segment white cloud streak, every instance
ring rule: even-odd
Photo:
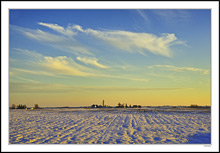
[[[19,26],[10,25],[10,28],[19,32],[30,39],[36,40],[37,41],[43,44],[65,52],[72,53],[76,55],[93,55],[87,48],[82,45],[76,40],[72,37],[69,36],[69,30],[67,33],[66,31],[62,32],[62,28],[54,28],[59,25],[56,25],[56,24],[52,26],[54,31],[56,29],[56,31],[62,33],[62,35],[53,34],[37,29],[39,30],[34,30],[26,28],[18,27]],[[43,24],[42,22],[41,24]],[[67,34],[68,36],[66,36]]]
[[[184,23],[188,21],[189,21],[189,20],[191,17],[190,13],[186,10],[178,9],[165,9],[161,10],[152,10],[152,12],[158,16],[159,17],[161,17],[159,18],[167,23],[171,23],[169,24],[184,22]]]
[[[123,79],[135,81],[147,82],[148,80],[144,78],[145,79],[139,78],[135,78],[127,76],[121,75],[112,75],[106,74],[101,71],[81,65],[77,63],[71,57],[63,56],[52,57],[50,56],[45,56],[41,54],[27,50],[19,49],[15,49],[18,51],[23,55],[31,57],[29,61],[25,61],[23,64],[31,63],[30,68],[31,69],[32,65],[35,69],[30,70],[10,67],[10,72],[12,77],[16,77],[16,75],[22,75],[23,73],[27,73],[37,75],[49,76],[54,77],[72,76],[91,77],[100,77],[118,79]],[[93,59],[88,61],[83,61],[88,63],[89,64],[99,64],[95,66],[100,66],[103,68],[107,68],[107,66],[102,65],[98,63],[94,63]]]
[[[56,58],[46,56],[45,58],[44,56],[45,61],[39,64],[43,67],[51,71],[55,72],[59,74],[65,75],[82,76],[89,76],[89,73],[81,71],[84,70],[88,70],[87,68],[80,65],[76,63],[75,62],[72,58],[69,58],[65,56],[61,56],[55,57]]]
[[[161,55],[168,57],[172,56],[171,46],[178,44],[186,44],[182,41],[178,40],[174,33],[164,33],[159,36],[153,34],[147,33],[137,33],[128,31],[116,30],[105,30],[99,31],[101,30],[88,29],[84,29],[79,25],[69,25],[66,29],[60,25],[48,23],[39,22],[38,24],[49,28],[61,34],[62,35],[57,35],[42,31],[43,30],[33,30],[19,27],[15,26],[11,26],[21,31],[25,35],[30,38],[59,49],[77,54],[77,55],[82,54],[92,55],[92,53],[87,50],[86,47],[78,43],[76,35],[77,36],[80,31],[80,35],[85,37],[90,36],[95,38],[99,41],[95,43],[100,43],[100,39],[110,45],[122,51],[125,51],[131,53],[139,53],[145,55],[145,52],[150,52],[154,54]],[[137,11],[142,14],[144,12]]]
[[[12,50],[19,52],[17,53],[25,54],[23,55],[30,57],[28,58],[33,58],[38,59],[43,58],[42,54],[36,53],[38,52],[28,50],[26,49],[15,48]]]
[[[102,73],[104,72],[96,71],[98,70],[88,68],[78,64],[71,58],[64,56],[59,56],[59,57],[52,58],[54,57],[45,57],[45,61],[43,63],[39,63],[42,67],[47,69],[47,70],[56,74],[63,75],[75,76],[90,77],[103,77],[108,78],[123,79],[137,81],[146,82],[149,80],[145,79],[129,77],[121,75],[120,76],[114,75],[110,75]]]
[[[182,72],[186,71],[197,72],[201,72],[203,74],[208,74],[211,72],[208,70],[199,68],[189,67],[178,67],[171,65],[151,65],[153,66],[149,66],[147,67],[152,69],[153,68],[161,68],[166,69],[171,71]]]
[[[185,43],[179,40],[178,40],[175,34],[169,33],[164,33],[160,36],[157,36],[153,34],[145,33],[137,33],[126,31],[112,31],[108,30],[102,31],[90,29],[87,29],[83,30],[81,26],[77,26],[75,29],[80,31],[81,32],[99,39],[104,41],[118,49],[132,53],[136,53],[144,54],[144,52],[148,51],[154,54],[162,55],[164,56],[171,57],[172,55],[172,51],[170,47],[177,44],[183,44]]]
[[[67,36],[71,37],[77,34],[76,33],[76,32],[73,31],[71,27],[72,26],[69,26],[65,29],[64,27],[57,25],[59,24],[54,24],[48,23],[38,22],[38,24],[49,28],[62,34]]]
[[[24,73],[36,75],[45,76],[60,77],[56,75],[55,75],[52,73],[50,73],[45,71],[41,71],[35,70],[37,71],[23,69],[17,68],[11,68],[10,76],[13,76],[14,74],[14,76],[18,73]]]
[[[98,59],[97,58],[83,57],[84,58],[80,57],[77,57],[77,61],[78,60],[86,64],[90,64],[96,66],[100,68],[108,68],[108,67],[99,63],[98,64]]]
[[[136,10],[138,14],[142,17],[147,24],[150,24],[151,22],[146,14],[143,10]]]

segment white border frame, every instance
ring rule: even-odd
[[[49,1],[42,2],[38,2],[32,1],[26,2],[22,1],[18,2],[1,2],[1,20],[2,18],[1,31],[2,35],[1,36],[2,40],[1,45],[2,46],[1,51],[1,61],[2,79],[1,94],[2,96],[1,103],[1,151],[28,151],[32,152],[41,151],[51,151],[55,152],[64,151],[64,152],[71,151],[90,151],[88,152],[97,151],[95,152],[102,151],[125,151],[129,152],[133,151],[137,152],[144,151],[159,151],[163,152],[174,151],[197,151],[206,152],[219,151],[219,79],[219,11],[219,1],[203,2],[205,1],[200,2],[196,1],[197,2],[175,2],[171,1],[163,2],[165,1],[147,2],[140,1],[134,2],[135,1],[113,2],[109,1],[103,2],[92,1],[73,2],[65,1],[47,2]],[[18,145],[8,144],[9,140],[8,135],[9,130],[8,121],[9,116],[8,115],[9,110],[8,106],[9,100],[9,89],[8,85],[9,61],[9,41],[8,43],[9,37],[9,8],[18,9],[94,9],[162,9],[212,9],[211,41],[212,50],[211,59],[211,63],[212,67],[211,72],[212,79],[211,96],[212,104],[211,102],[212,110],[212,129],[211,133],[212,137],[211,146],[203,145],[158,145],[127,145],[60,145]]]

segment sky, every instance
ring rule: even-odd
[[[106,105],[115,106],[119,103],[126,103],[130,105],[155,106],[172,105],[179,106],[195,104],[200,105],[211,105],[211,84],[210,80],[211,54],[211,10],[207,9],[138,9],[122,9],[115,10],[111,9],[69,10],[40,10],[34,9],[30,10],[14,9],[9,10],[9,104],[25,104],[29,107],[33,107],[37,103],[40,107],[53,106],[89,106],[93,104],[101,104],[104,99]]]

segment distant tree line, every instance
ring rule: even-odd
[[[17,109],[26,109],[28,107],[25,105],[19,104],[18,106],[17,104]]]
[[[192,104],[188,107],[193,108],[210,108],[210,106],[201,106],[194,104]]]
[[[118,106],[115,107],[118,108],[141,108],[141,105],[135,105],[131,106],[130,104],[128,107],[127,103],[125,104],[123,103],[122,105],[119,101]]]
[[[131,106],[131,105],[128,106],[126,102],[126,104],[122,103],[124,104],[121,104],[120,101],[116,107],[117,108],[141,108],[141,105],[135,105]],[[113,108],[110,106],[108,106],[104,104],[104,99],[102,105],[99,105],[95,104],[91,105],[91,108]]]
[[[11,109],[27,109],[28,107],[24,104],[25,105],[21,104],[17,105],[17,106],[14,104],[12,104]],[[34,109],[36,109],[40,108],[38,104],[35,104],[34,107]],[[33,108],[32,107],[32,109],[33,109]]]

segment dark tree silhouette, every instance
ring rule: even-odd
[[[26,109],[28,107],[25,105],[19,104],[17,107],[17,109]]]
[[[16,107],[16,105],[14,104],[12,104],[11,109],[15,109]]]
[[[37,104],[33,105],[36,107],[33,108],[38,109],[39,107],[39,105]]]

